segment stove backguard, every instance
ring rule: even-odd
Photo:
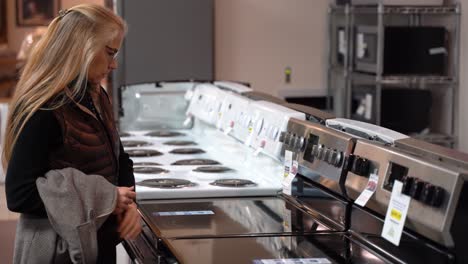
[[[122,87],[119,91],[121,92],[121,106],[119,112],[120,131],[125,131],[151,129],[181,129],[188,128],[184,124],[186,110],[188,106],[187,102],[184,98],[185,93],[197,84],[193,82],[183,82],[167,83],[162,82],[158,83],[150,83],[130,85]]]
[[[285,103],[284,106],[297,111],[304,113],[306,116],[306,120],[308,121],[325,125],[326,120],[335,118],[336,117],[332,114],[309,106],[299,104],[291,103]]]
[[[371,173],[378,174],[378,184],[375,192],[364,208],[354,204],[351,216],[351,231],[381,248],[385,246],[386,252],[401,251],[400,257],[409,262],[411,255],[418,254],[430,255],[429,251],[432,252],[426,244],[432,245],[434,255],[445,254],[448,258],[456,256],[456,263],[466,263],[468,256],[466,249],[466,241],[468,214],[468,174],[459,168],[439,161],[429,159],[396,149],[383,146],[364,140],[358,140],[354,151],[355,159],[360,159],[363,167],[367,167],[366,171],[361,170],[349,171],[346,180],[346,192],[353,201],[366,187]],[[381,238],[383,219],[389,204],[392,188],[396,180],[401,181],[403,185],[402,193],[412,197],[405,224],[405,232],[402,238],[402,244],[398,247]],[[434,256],[434,260],[441,259]],[[431,263],[443,263],[435,261]]]
[[[354,145],[355,139],[350,135],[310,122],[291,118],[288,124],[287,131],[282,133],[279,140],[283,143],[282,152],[283,160],[286,150],[293,152],[293,159],[297,159],[299,166],[299,173],[314,183],[327,188],[341,196],[345,197],[344,183],[347,166],[352,163],[351,155]]]

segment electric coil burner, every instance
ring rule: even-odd
[[[174,140],[170,141],[167,141],[163,143],[164,145],[177,146],[182,146],[197,145],[196,142],[192,141],[184,140]]]
[[[146,149],[129,149],[131,150],[126,150],[127,154],[131,157],[146,157],[159,156],[164,154],[156,150]]]
[[[133,165],[134,167],[143,166],[162,166],[162,164],[154,162],[134,162]]]
[[[134,173],[152,174],[164,174],[169,172],[170,171],[157,167],[134,167],[133,169]]]
[[[177,148],[179,149],[174,149],[169,152],[169,153],[176,154],[198,154],[205,153],[205,151],[201,149],[197,148]]]
[[[128,137],[132,136],[132,134],[125,132],[120,132],[119,135],[122,139],[124,137]]]
[[[152,144],[149,142],[137,140],[126,140],[121,142],[123,147],[125,148],[128,147],[139,147],[148,146]]]
[[[172,131],[154,131],[152,132],[146,133],[145,136],[158,137],[170,137],[185,136],[185,134],[183,133]]]
[[[254,186],[257,184],[249,180],[243,179],[219,179],[209,184],[216,186],[225,187],[247,187]]]
[[[216,161],[208,159],[186,159],[184,160],[180,160],[173,163],[170,165],[195,165],[193,166],[200,165],[219,165],[220,163]]]
[[[227,167],[221,166],[202,166],[192,170],[196,172],[209,173],[222,173],[230,171],[233,171],[233,169]]]
[[[182,179],[166,178],[162,178],[160,179],[152,179],[144,180],[140,182],[136,183],[138,185],[155,188],[173,189],[177,188],[190,187],[197,185],[196,184],[190,181]]]

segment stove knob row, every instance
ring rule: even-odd
[[[314,145],[312,146],[311,155],[318,159],[319,160],[323,161],[331,165],[336,167],[340,167],[342,160],[342,156],[343,158],[342,152],[338,151],[335,149],[328,148],[321,144],[317,144],[319,145]]]
[[[439,207],[442,203],[444,199],[445,193],[444,189],[438,186],[433,185],[429,183],[414,177],[406,176],[402,178],[403,186],[402,193],[407,195],[427,205],[435,207]]]
[[[350,170],[353,173],[360,176],[365,176],[366,178],[369,174],[370,166],[370,161],[364,158],[358,156],[354,156]]]
[[[295,152],[300,152],[304,150],[305,146],[305,138],[300,136],[296,136],[296,135],[289,132],[281,132],[280,136],[279,137],[279,142],[281,142],[291,150]]]

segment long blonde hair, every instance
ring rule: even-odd
[[[86,87],[88,69],[94,58],[104,47],[108,43],[114,39],[120,34],[126,34],[126,25],[124,21],[110,10],[102,6],[91,4],[84,4],[62,11],[49,25],[46,33],[36,45],[33,50],[23,69],[10,105],[3,149],[3,163],[6,167],[11,157],[14,146],[25,124],[37,110],[47,105],[47,109],[55,109],[84,95]]]

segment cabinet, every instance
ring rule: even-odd
[[[355,119],[376,124],[434,143],[450,147],[456,144],[457,99],[458,95],[459,63],[460,5],[440,6],[388,6],[380,5],[347,5],[341,6],[331,5],[329,9],[328,107],[338,116]]]

